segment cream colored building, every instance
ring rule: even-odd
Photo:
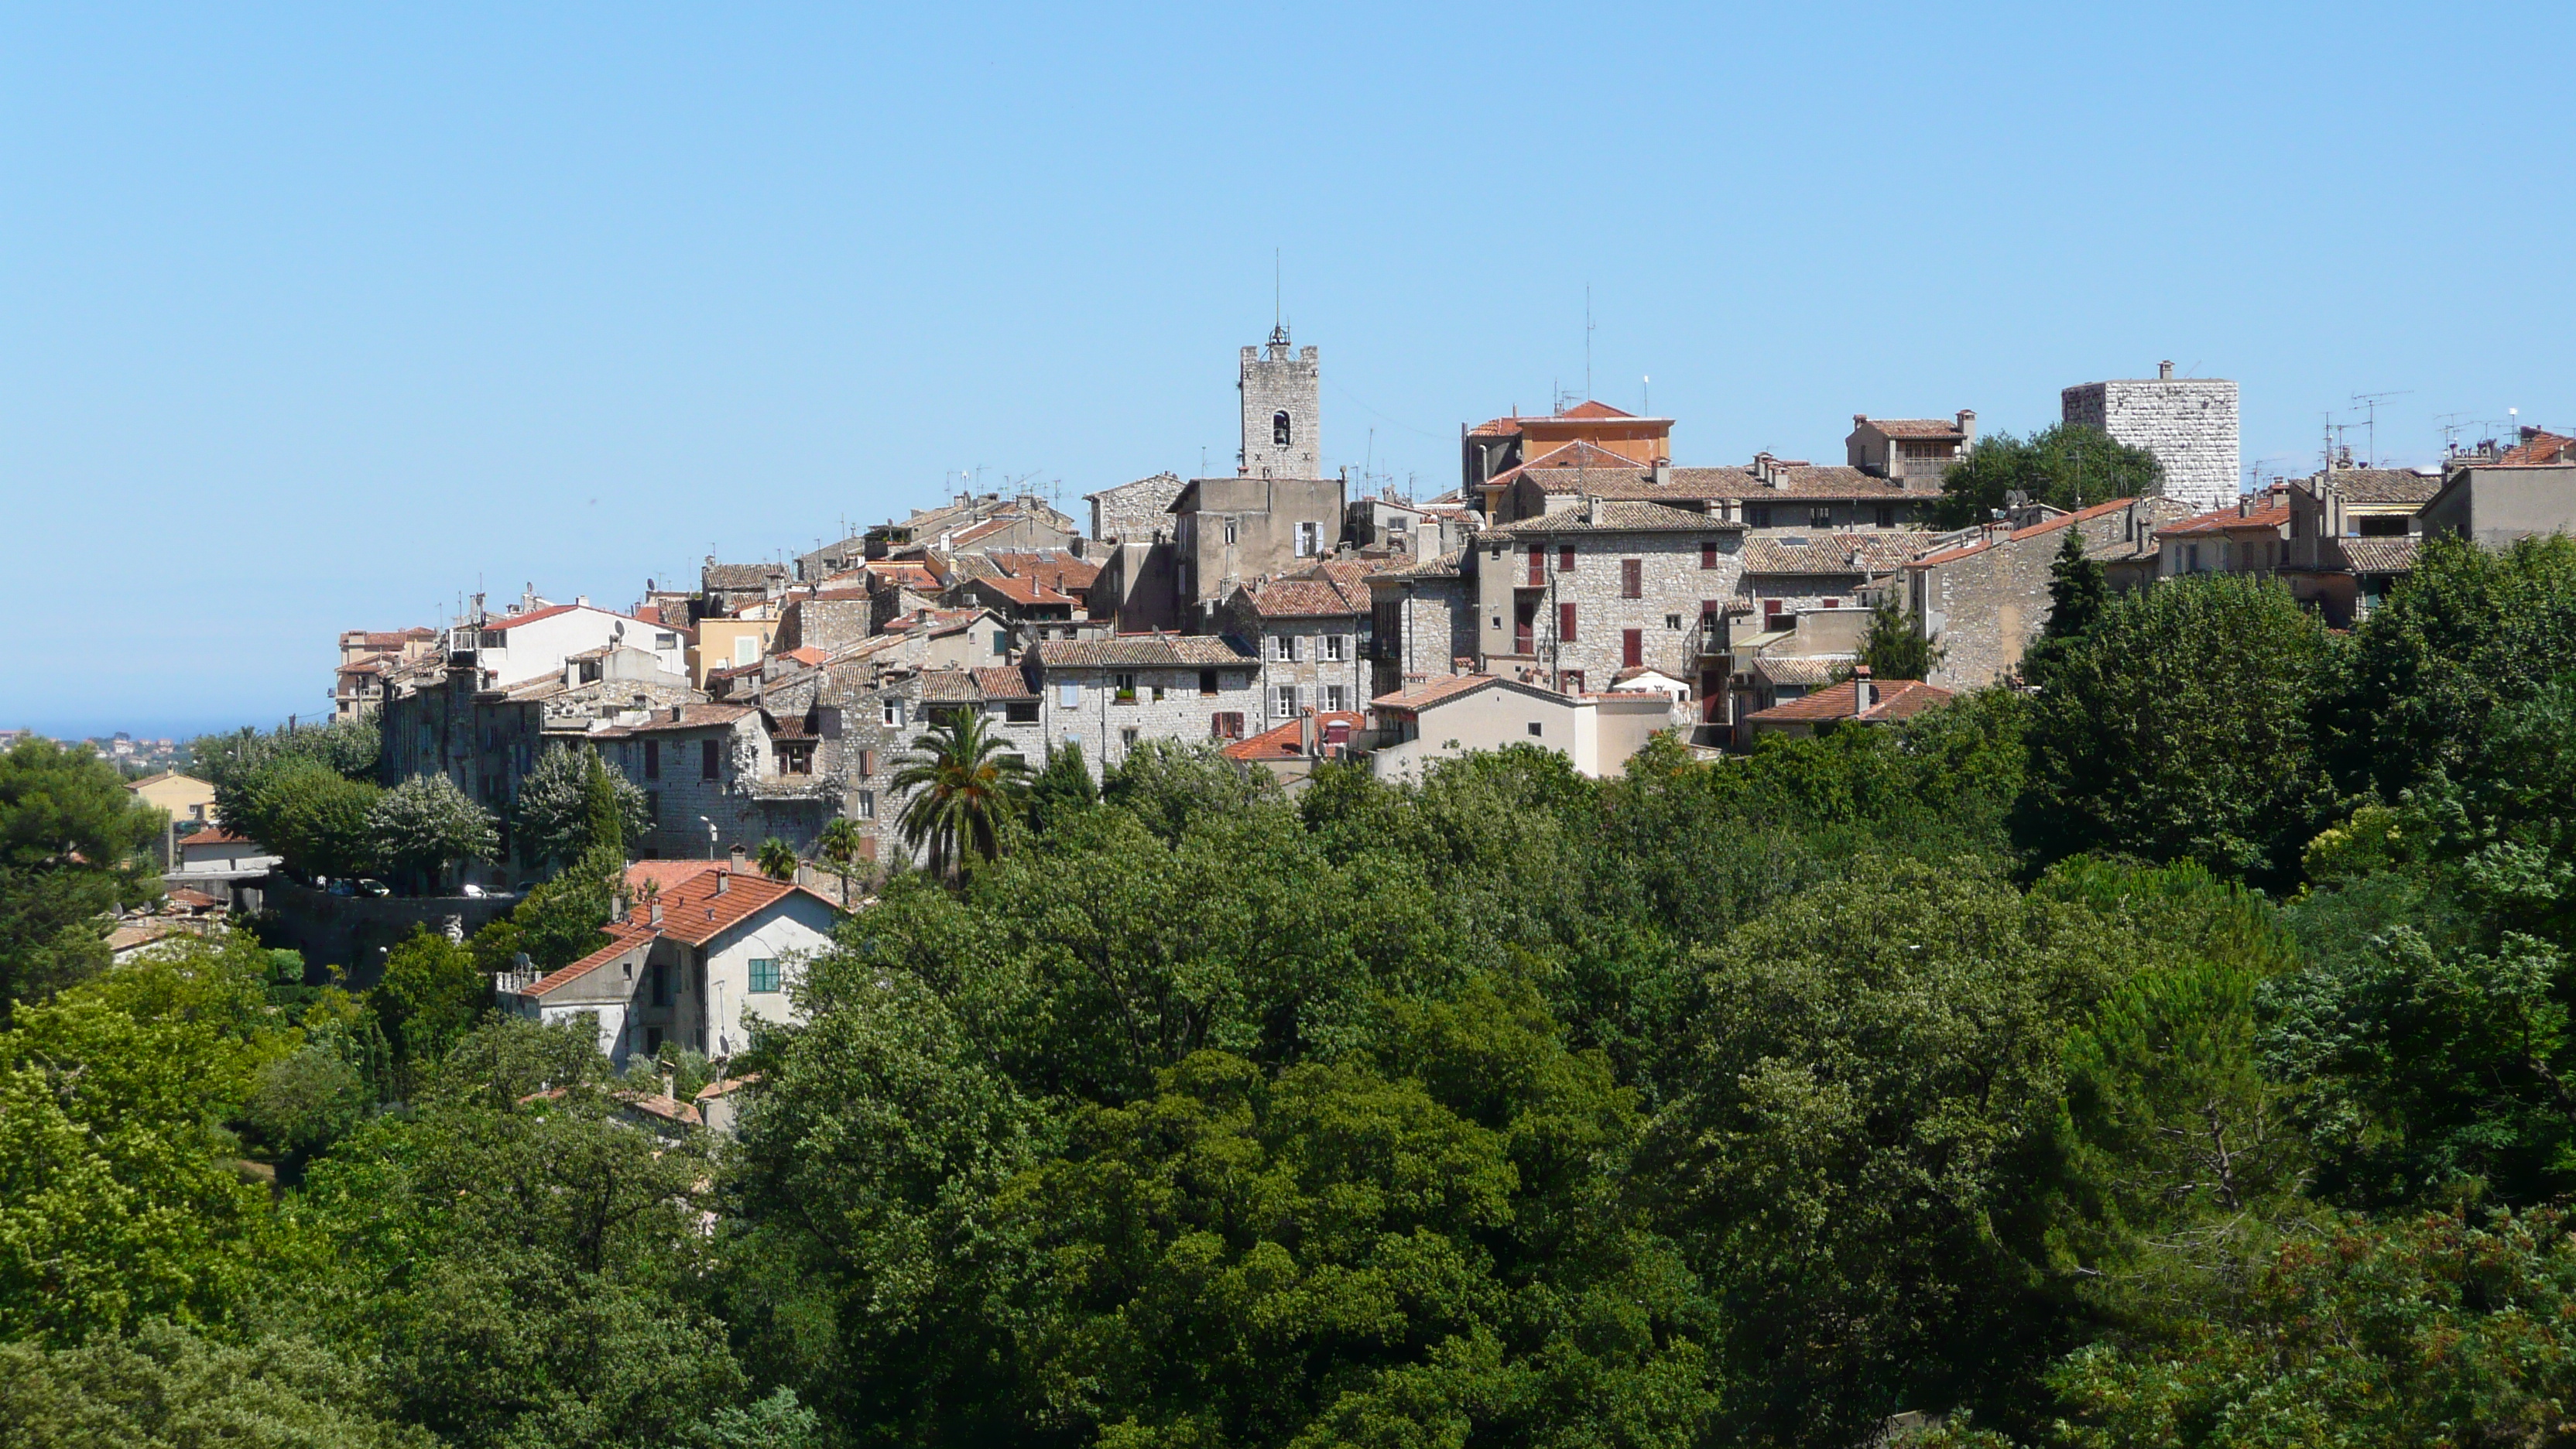
[[[774,602],[749,605],[734,615],[705,617],[697,625],[695,642],[688,651],[687,661],[691,686],[704,691],[709,671],[759,664],[768,653],[780,626],[780,607]]]
[[[1576,772],[1594,778],[1615,774],[1655,735],[1687,720],[1688,708],[1653,690],[1567,695],[1510,679],[1480,675],[1456,675],[1431,680],[1371,702],[1376,748],[1370,756],[1371,771],[1380,779],[1418,783],[1432,762],[1521,743],[1566,754]]]
[[[215,823],[214,790],[210,783],[173,771],[164,771],[128,782],[127,789],[141,802],[166,812],[174,825],[186,822]]]

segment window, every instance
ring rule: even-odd
[[[1757,529],[1766,529],[1772,526],[1771,515],[1772,510],[1770,504],[1746,504],[1745,509],[1745,520],[1748,526]]]
[[[715,739],[701,740],[701,781],[714,781],[720,779],[721,767],[721,742]]]
[[[1535,737],[1540,737],[1544,734],[1541,722],[1535,721],[1529,721],[1526,726],[1528,735]]]
[[[1577,549],[1575,545],[1567,544],[1559,547],[1559,573],[1573,573],[1576,568]]]
[[[1296,524],[1296,552],[1298,557],[1309,557],[1318,555],[1322,552],[1321,537],[1321,523],[1308,521]]]
[[[1036,701],[1010,701],[1005,703],[1005,722],[1011,724],[1033,724],[1039,722],[1039,707]]]
[[[1347,658],[1346,636],[1338,634],[1329,634],[1322,637],[1325,661],[1342,662]]]
[[[1783,609],[1783,601],[1775,598],[1763,599],[1763,615],[1767,623],[1782,613]]]
[[[858,773],[861,778],[873,777],[876,772],[876,762],[874,749],[862,749],[857,753]]]
[[[1238,535],[1237,519],[1231,517],[1227,517],[1222,520],[1222,538],[1224,543],[1230,546],[1236,544]]]
[[[1630,558],[1621,560],[1621,598],[1642,599],[1642,559]]]
[[[1274,718],[1285,720],[1295,717],[1298,707],[1298,688],[1292,685],[1284,685],[1274,688]]]
[[[1270,657],[1275,661],[1291,661],[1295,658],[1293,636],[1282,634],[1271,636]]]
[[[753,958],[749,963],[749,978],[748,991],[755,993],[774,993],[781,990],[779,967],[776,958]]]
[[[1291,445],[1293,441],[1293,424],[1290,414],[1285,410],[1274,412],[1272,423],[1274,445],[1283,447]]]
[[[992,642],[992,654],[997,657],[1006,657],[1009,651],[1009,634],[1005,631],[995,631]]]
[[[1668,630],[1679,631],[1683,625],[1683,616],[1677,613],[1666,615],[1666,626]]]
[[[1577,605],[1570,602],[1560,603],[1558,610],[1558,635],[1560,643],[1573,643],[1578,640],[1577,615]]]
[[[1327,685],[1324,690],[1325,708],[1328,712],[1342,712],[1348,710],[1347,687],[1340,685]]]
[[[1242,712],[1215,712],[1211,717],[1211,732],[1214,739],[1239,740],[1244,737],[1244,717]]]
[[[1839,597],[1826,597],[1821,600],[1821,607],[1828,609],[1837,609],[1842,605]]]
[[[645,1030],[645,1055],[657,1055],[663,1039],[663,1031],[656,1026]]]
[[[876,793],[871,790],[856,791],[856,817],[864,821],[871,821],[875,819],[877,806]]]
[[[779,775],[811,775],[815,744],[810,741],[780,741],[774,748],[776,770]]]
[[[1543,585],[1545,581],[1544,546],[1532,545],[1528,549],[1528,562],[1527,583],[1532,586]]]
[[[889,728],[903,728],[906,722],[906,705],[903,699],[890,697],[881,701],[881,718],[883,726]]]
[[[679,647],[679,637],[676,633],[666,632],[658,632],[656,636],[656,649],[667,650]]]
[[[670,1005],[670,991],[668,963],[657,963],[649,969],[649,1002],[652,1007],[666,1007]]]
[[[1877,504],[1874,509],[1874,520],[1876,528],[1885,529],[1893,528],[1895,521],[1895,511],[1893,506],[1888,504]]]
[[[660,796],[658,791],[646,791],[648,828],[658,828],[660,815],[659,808]]]
[[[1715,570],[1719,565],[1719,546],[1715,540],[1703,540],[1700,545],[1700,567],[1704,570]]]
[[[1833,511],[1830,505],[1818,504],[1811,509],[1811,527],[1820,530],[1830,530],[1833,526]]]
[[[1204,670],[1199,673],[1199,692],[1202,697],[1216,696],[1219,692],[1219,676],[1215,670]]]
[[[1564,693],[1579,695],[1585,692],[1586,675],[1582,670],[1562,670],[1561,681]]]
[[[1630,628],[1622,631],[1622,668],[1632,668],[1642,665],[1642,630]]]
[[[1132,704],[1136,702],[1138,686],[1136,673],[1126,672],[1113,675],[1114,689],[1114,702],[1122,704]]]
[[[1059,708],[1068,709],[1077,708],[1080,703],[1080,686],[1070,683],[1059,683],[1057,694]]]
[[[760,641],[756,636],[744,635],[734,639],[733,656],[735,665],[746,665],[756,662],[759,656]]]
[[[1123,727],[1120,731],[1120,740],[1122,752],[1131,752],[1138,746],[1140,739],[1140,729],[1136,727]]]

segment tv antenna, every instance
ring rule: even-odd
[[[2351,403],[2366,408],[2365,426],[2367,441],[2366,466],[2377,467],[2379,462],[2375,440],[2375,418],[2377,406],[2390,398],[2411,395],[2411,389],[2352,395]]]
[[[1592,347],[1595,324],[1593,319],[1591,289],[1587,283],[1585,290],[1585,368],[1584,396],[1587,401],[1592,397]]]

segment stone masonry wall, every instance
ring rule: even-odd
[[[1950,689],[1977,688],[1996,682],[2017,666],[2030,641],[2044,628],[2053,604],[2049,591],[2052,565],[2063,543],[2064,530],[2054,529],[2019,540],[2003,539],[1976,553],[1932,567],[1905,570],[1906,603],[1947,655],[1929,681]],[[2135,544],[2134,533],[2187,514],[2191,505],[2168,499],[2144,499],[2129,507],[2066,525],[2080,530],[2089,555],[2124,554]]]
[[[1214,741],[1213,716],[1220,712],[1241,713],[1246,737],[1266,727],[1257,670],[1247,663],[1216,667],[1220,689],[1214,696],[1201,695],[1199,668],[1142,667],[1129,671],[1137,675],[1137,697],[1131,704],[1114,700],[1114,670],[1085,668],[1051,670],[1042,683],[1043,746],[1037,752],[1071,741],[1078,742],[1095,776],[1124,758],[1124,731],[1135,730],[1139,740],[1168,739],[1191,745]],[[1068,705],[1062,691],[1072,685],[1075,694]],[[1163,698],[1153,698],[1158,686]]]
[[[1246,477],[1315,478],[1321,474],[1318,349],[1308,345],[1291,358],[1283,340],[1272,344],[1265,356],[1255,347],[1242,348],[1239,386],[1242,404],[1242,472]],[[1284,448],[1274,445],[1274,415],[1284,410],[1292,423],[1291,442]]]
[[[1704,600],[1727,601],[1735,596],[1741,573],[1739,535],[1731,532],[1706,535],[1720,545],[1715,568],[1701,568],[1703,535],[1685,532],[1597,533],[1516,536],[1503,545],[1503,557],[1495,558],[1491,542],[1481,545],[1481,654],[1488,657],[1512,653],[1514,591],[1527,586],[1527,549],[1534,543],[1544,547],[1545,579],[1534,631],[1540,682],[1550,682],[1552,669],[1581,670],[1585,691],[1607,690],[1623,665],[1623,630],[1640,630],[1641,664],[1683,679],[1693,678],[1689,652]],[[1621,559],[1642,561],[1641,598],[1623,598]],[[1576,640],[1565,645],[1557,642],[1558,604],[1576,605]],[[1577,567],[1570,573],[1560,569],[1560,547],[1568,542],[1577,548]]]
[[[2117,440],[2155,454],[2164,471],[2163,496],[2188,504],[2196,514],[2231,505],[2240,492],[2238,387],[2233,381],[2210,379],[2145,379],[2090,383],[2062,390],[2062,421],[2099,428]]]
[[[1168,531],[1171,525],[1168,509],[1185,484],[1176,474],[1167,472],[1088,495],[1092,506],[1092,538],[1144,543],[1158,531]]]

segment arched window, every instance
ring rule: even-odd
[[[1283,410],[1274,413],[1273,424],[1274,444],[1280,446],[1290,445],[1293,440],[1293,430],[1290,414]]]

